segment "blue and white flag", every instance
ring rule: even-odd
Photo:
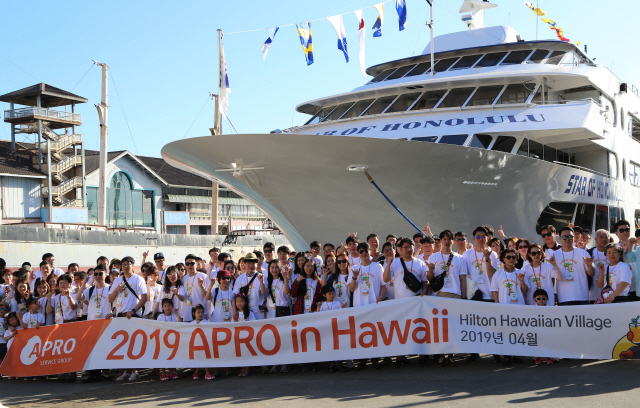
[[[399,18],[399,30],[401,31],[405,29],[406,28],[407,14],[406,4],[405,0],[396,0],[396,8]]]
[[[231,93],[227,68],[226,63],[224,52],[224,46],[221,39],[220,41],[219,60],[219,107],[220,111],[224,116],[228,118],[227,114],[229,106],[229,102],[228,95]]]
[[[297,23],[296,25],[300,40],[306,60],[308,66],[314,62],[313,58],[312,35],[311,26],[310,22],[303,22],[301,23]]]
[[[338,47],[344,54],[347,63],[349,62],[349,58],[348,54],[346,34],[343,22],[342,15],[336,15],[338,16],[327,17],[327,19],[331,24],[336,32],[338,39]]]
[[[268,28],[269,36],[262,46],[261,50],[263,54],[263,60],[265,59],[269,50],[269,48],[273,41],[277,32],[278,32],[279,28],[280,27],[277,27],[273,28]]]
[[[381,4],[374,5],[374,7],[378,12],[378,16],[372,28],[374,30],[373,35],[375,37],[381,37],[382,35],[382,29],[384,21],[384,3],[379,3]]]

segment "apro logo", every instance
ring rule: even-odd
[[[32,336],[22,350],[20,356],[21,363],[27,366],[33,364],[39,357],[54,356],[61,356],[64,354],[70,354],[74,349],[76,345],[76,340],[72,338],[66,340],[59,339],[52,341],[46,341],[44,344],[39,336]]]

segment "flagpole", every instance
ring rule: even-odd
[[[434,75],[434,44],[433,23],[433,3],[432,5],[433,0],[428,1],[428,2],[430,6],[430,22],[429,24],[431,36],[430,46],[431,58],[431,65],[430,76],[433,77]]]
[[[219,80],[218,95],[222,95],[222,89],[224,70],[223,72],[224,67],[222,65],[222,37],[223,35],[221,29],[217,29],[218,35],[218,54],[219,76]],[[217,136],[222,134],[222,123],[221,112],[219,108],[219,97],[215,97],[215,113],[216,117],[215,119],[216,125],[215,127]]]
[[[540,18],[541,17],[537,15],[537,13],[535,13],[536,15],[536,41],[538,41],[538,25]],[[538,1],[538,8],[540,8],[540,1]]]

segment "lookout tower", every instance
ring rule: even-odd
[[[84,147],[81,135],[76,133],[76,126],[81,125],[81,115],[74,112],[76,104],[89,102],[86,98],[71,93],[44,83],[35,85],[0,96],[0,101],[10,103],[10,109],[4,112],[4,122],[11,123],[11,149],[13,153],[18,147],[30,153],[41,171],[47,173],[47,182],[42,190],[48,201],[48,207],[61,206],[85,207]],[[37,144],[16,144],[15,137],[17,133],[37,134]],[[17,109],[15,105],[25,105]],[[66,109],[70,105],[70,112]]]

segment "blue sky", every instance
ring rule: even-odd
[[[99,130],[97,112],[92,105],[100,103],[100,68],[91,66],[93,59],[110,64],[112,79],[109,84],[110,126],[109,151],[127,149],[139,155],[159,156],[162,146],[180,138],[207,135],[213,124],[213,102],[207,99],[209,91],[217,92],[217,28],[227,33],[312,20],[371,6],[377,0],[265,1],[112,1],[105,2],[67,1],[4,2],[0,18],[0,35],[3,41],[0,51],[0,95],[43,81],[88,98],[90,103],[78,106],[77,111],[83,115],[82,133],[88,149],[99,149]],[[353,13],[343,16],[350,50],[350,62],[346,63],[337,47],[336,34],[327,20],[312,22],[315,63],[307,67],[295,27],[284,27],[278,33],[265,62],[259,49],[267,36],[267,30],[224,36],[224,42],[231,86],[229,116],[239,133],[265,133],[303,123],[308,117],[293,110],[297,104],[323,96],[348,91],[366,82],[358,65],[357,19]],[[613,67],[613,72],[624,81],[640,87],[638,40],[640,32],[633,19],[624,17],[638,9],[635,0],[618,0],[609,3],[592,0],[564,0],[558,3],[545,0],[538,4],[564,31],[565,36],[588,47],[588,55],[601,64]],[[429,5],[423,0],[407,0],[408,28],[400,33],[393,3],[385,3],[385,21],[382,38],[373,38],[371,28],[377,15],[373,8],[365,9],[367,66],[419,54],[429,42],[429,32],[425,24]],[[493,0],[500,6],[486,13],[486,25],[511,25],[527,39],[535,39],[535,15],[519,0]],[[458,13],[462,0],[435,0],[436,35],[465,30]],[[555,34],[540,22],[539,39],[553,39]],[[0,139],[10,139],[10,126],[3,121]],[[33,136],[18,135],[17,141],[33,141]],[[0,102],[0,110],[8,109],[8,104]],[[224,132],[231,132],[230,126],[225,121]]]

